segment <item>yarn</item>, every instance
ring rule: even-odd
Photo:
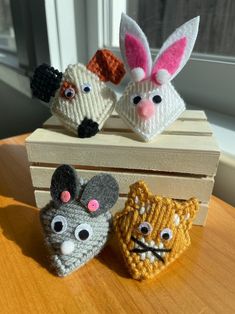
[[[49,65],[43,64],[36,68],[31,81],[31,88],[34,96],[46,102],[50,101],[51,97],[54,97],[51,107],[51,111],[61,122],[67,129],[71,131],[79,137],[84,138],[94,136],[101,128],[114,109],[116,102],[116,94],[104,82],[110,81],[115,84],[119,83],[125,74],[124,65],[112,52],[106,49],[98,50],[87,66],[81,64],[69,65],[63,74]]]
[[[130,191],[124,209],[120,212],[116,213],[113,222],[117,240],[121,250],[125,263],[130,274],[134,279],[141,280],[152,278],[166,268],[184,252],[190,244],[189,230],[192,226],[192,222],[198,210],[198,202],[194,197],[186,201],[178,201],[165,197],[153,195],[148,189],[147,185],[143,181],[139,181],[130,186]],[[187,215],[188,219],[185,218]]]
[[[164,43],[152,66],[152,62],[149,45],[145,35],[136,22],[126,15],[122,14],[120,29],[120,47],[123,60],[132,78],[132,80],[126,88],[122,96],[117,103],[116,110],[125,123],[129,125],[144,141],[149,141],[175,121],[185,109],[185,103],[171,85],[170,82],[182,69],[188,60],[190,56],[198,33],[199,17],[192,19],[175,30]],[[133,106],[133,94],[138,94],[142,101],[152,103],[152,106],[148,106],[149,110],[142,109],[138,106]],[[158,98],[152,96],[157,92]]]
[[[52,177],[51,188],[52,201],[43,208],[40,212],[40,218],[45,238],[45,243],[50,254],[50,262],[53,269],[58,276],[65,276],[76,270],[87,262],[101,251],[107,240],[110,229],[111,215],[110,210],[117,201],[119,191],[117,182],[114,178],[107,174],[100,174],[94,177],[83,185],[79,182],[84,181],[78,179],[75,169],[67,165],[62,165],[56,169]],[[89,210],[88,205],[91,200],[95,201],[100,205],[95,212]],[[64,202],[62,196],[65,189],[70,195],[70,199]]]

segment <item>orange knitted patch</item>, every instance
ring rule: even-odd
[[[189,230],[192,226],[192,222],[198,209],[198,202],[194,197],[186,201],[176,201],[172,199],[153,195],[143,181],[139,181],[132,185],[123,211],[117,213],[114,218],[114,227],[121,250],[126,264],[130,274],[134,279],[141,280],[153,277],[165,268],[182,254],[190,244]]]
[[[125,74],[124,64],[110,51],[106,49],[101,49],[103,50],[98,50],[91,60],[89,62],[87,66],[87,69],[94,73],[99,77],[101,81],[106,81],[104,82],[110,81],[115,84],[118,84],[121,80]]]

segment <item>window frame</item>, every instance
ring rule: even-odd
[[[173,84],[181,95],[182,94],[186,102],[193,106],[199,106],[205,109],[214,110],[229,115],[235,116],[235,108],[234,104],[235,94],[234,82],[235,74],[235,58],[207,54],[193,53],[189,61],[185,67],[173,81]],[[88,47],[89,56],[91,57],[97,49],[106,48],[114,52],[117,56],[121,58],[119,48],[110,46],[110,35],[112,32],[112,10],[114,3],[117,4],[117,2],[113,0],[88,0],[87,11],[89,36]],[[151,49],[152,57],[154,59],[158,53],[158,49]],[[128,83],[129,77],[127,76],[122,82],[121,89]],[[95,9],[92,10],[91,6],[95,6]],[[226,82],[226,84],[221,85],[221,82]],[[108,25],[110,27],[104,27]]]

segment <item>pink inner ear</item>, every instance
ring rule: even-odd
[[[187,39],[188,38],[184,37],[175,42],[166,49],[160,56],[156,62],[152,70],[152,80],[156,81],[156,74],[157,74],[159,70],[164,69],[166,70],[172,75],[178,70],[187,44]]]
[[[146,75],[147,71],[148,57],[145,48],[139,39],[133,35],[129,33],[125,33],[125,52],[127,61],[129,66],[131,70],[139,67],[143,69]]]

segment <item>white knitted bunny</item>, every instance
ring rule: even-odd
[[[136,22],[126,15],[122,14],[120,29],[120,47],[125,66],[129,70],[132,80],[125,89],[124,93],[117,104],[116,110],[126,123],[146,141],[150,140],[155,136],[160,133],[176,119],[185,109],[185,104],[170,82],[181,70],[189,59],[197,36],[199,23],[199,17],[194,18],[181,26],[166,40],[153,63],[152,62],[149,45],[145,35]]]

